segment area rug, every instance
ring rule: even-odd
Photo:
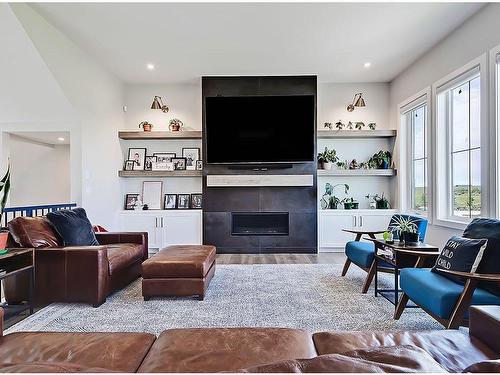
[[[442,327],[420,309],[407,309],[399,321],[393,320],[394,306],[382,297],[375,297],[372,289],[366,295],[360,292],[366,273],[352,266],[346,277],[340,277],[342,266],[337,264],[283,264],[277,265],[219,265],[203,302],[193,298],[157,298],[144,302],[141,293],[141,280],[136,281],[123,290],[109,297],[105,303],[98,308],[83,304],[71,304],[53,303],[10,328],[7,333],[19,331],[64,331],[75,332],[112,331],[149,332],[157,334],[166,329],[192,327],[288,327],[305,329],[311,332],[330,330],[401,330],[443,329]],[[379,279],[381,286],[388,287],[392,285],[392,275],[382,275]]]

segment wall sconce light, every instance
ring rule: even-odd
[[[366,107],[364,99],[362,97],[362,93],[358,93],[356,94],[355,95],[352,104],[350,104],[347,106],[347,110],[348,112],[352,112],[355,108],[356,107]]]
[[[170,110],[169,109],[166,105],[164,105],[161,97],[159,96],[155,96],[152,103],[151,108],[152,109],[159,109],[166,113]]]

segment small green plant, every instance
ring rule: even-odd
[[[318,153],[318,162],[325,163],[336,163],[339,159],[335,149],[329,150],[326,146],[324,152],[320,153]]]
[[[365,125],[363,122],[356,122],[355,127],[356,130],[363,130],[361,129],[366,126]]]
[[[0,181],[0,224],[3,215],[3,211],[5,207],[10,190],[10,165],[9,165],[6,173],[2,179]]]
[[[321,208],[324,209],[336,209],[338,204],[342,202],[341,200],[334,195],[333,196],[334,190],[335,188],[341,186],[344,188],[344,193],[347,194],[349,190],[349,185],[347,184],[341,184],[331,185],[330,183],[326,183],[325,188],[325,192],[322,197],[320,202],[321,204]]]
[[[370,194],[366,195],[366,198],[369,199],[371,198],[372,199],[376,202],[376,205],[377,209],[386,209],[390,207],[389,201],[388,200],[384,195],[384,193],[383,192],[381,196],[377,194],[371,195]]]
[[[391,225],[389,229],[393,232],[397,232],[401,237],[401,233],[417,233],[418,231],[418,227],[416,223],[410,218],[406,218],[400,215],[398,215],[394,217],[394,221]]]
[[[338,130],[342,130],[345,126],[346,125],[342,123],[340,119],[339,121],[335,123],[335,128]]]
[[[371,168],[384,169],[389,169],[392,162],[392,155],[389,151],[385,151],[381,150],[375,154],[369,159],[368,164]]]

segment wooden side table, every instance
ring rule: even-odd
[[[438,247],[424,243],[420,243],[413,245],[405,245],[398,242],[389,245],[385,240],[378,239],[366,238],[375,244],[375,296],[381,295],[396,307],[399,300],[399,294],[403,291],[399,289],[399,274],[401,269],[410,267],[421,268],[435,261],[441,252]],[[384,268],[384,272],[388,272],[387,267],[379,267],[381,262],[385,262],[391,265],[392,271],[394,275],[394,289],[378,289],[378,273],[380,268]]]
[[[22,307],[15,306],[17,314],[27,309],[29,309],[31,315],[33,312],[33,302],[34,280],[34,249],[30,248],[21,248],[19,249],[10,249],[6,254],[0,255],[0,281],[7,278],[23,273],[27,273],[29,277],[28,299],[27,304],[20,306]],[[9,305],[5,305],[4,308],[9,308]]]

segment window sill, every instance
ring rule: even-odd
[[[434,225],[450,229],[454,229],[463,231],[467,226],[472,219],[468,221],[464,221],[449,219],[440,219],[436,218],[433,223]]]

